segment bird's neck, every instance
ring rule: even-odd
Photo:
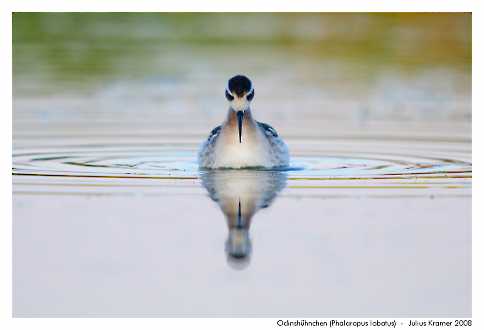
[[[232,125],[236,126],[237,124],[237,117],[236,113],[233,109],[229,108],[226,121],[227,125],[232,126]],[[248,109],[244,111],[243,125],[250,125],[255,124],[255,120],[252,115],[251,110],[249,107]]]
[[[242,122],[242,132],[241,137],[242,143],[239,139],[239,133],[238,118],[236,112],[231,109],[229,109],[226,120],[222,126],[222,129],[220,134],[221,138],[225,140],[225,144],[228,146],[237,146],[238,149],[242,146],[247,147],[250,145],[249,141],[255,141],[257,138],[257,123],[253,117],[251,113],[250,109],[245,110]]]

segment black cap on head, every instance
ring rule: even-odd
[[[228,89],[230,93],[235,94],[240,97],[241,97],[245,94],[249,93],[252,89],[252,83],[248,77],[241,75],[237,75],[228,80]]]

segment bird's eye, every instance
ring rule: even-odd
[[[231,95],[230,94],[226,89],[225,91],[225,95],[227,99],[227,100],[232,101],[234,100],[234,97]]]
[[[248,101],[251,101],[252,100],[254,96],[255,90],[253,89],[246,97]]]

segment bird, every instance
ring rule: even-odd
[[[203,169],[224,169],[265,168],[272,169],[289,167],[289,151],[287,145],[274,128],[268,124],[257,121],[252,114],[251,103],[254,98],[255,92],[252,82],[247,76],[238,74],[229,79],[225,91],[225,96],[229,104],[229,108],[225,121],[220,125],[214,128],[199,149],[198,158],[199,167]]]
[[[252,244],[249,232],[252,220],[254,216],[259,210],[268,208],[274,201],[280,192],[285,188],[287,180],[287,172],[283,171],[251,170],[234,170],[223,170],[205,171],[201,173],[201,181],[202,185],[207,191],[210,198],[218,204],[226,219],[226,223],[228,228],[228,235],[225,245],[225,250],[228,263],[230,267],[239,270],[246,268],[249,264],[252,251]]]

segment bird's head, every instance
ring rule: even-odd
[[[225,96],[229,102],[231,111],[234,111],[237,115],[239,130],[239,140],[241,143],[242,130],[242,126],[244,114],[249,108],[255,92],[252,83],[248,77],[241,75],[237,75],[229,79],[225,92]]]
[[[244,112],[248,109],[252,100],[254,96],[254,89],[250,80],[245,76],[241,75],[237,75],[229,79],[225,93],[225,95],[229,103],[232,110],[237,112],[240,111]]]

